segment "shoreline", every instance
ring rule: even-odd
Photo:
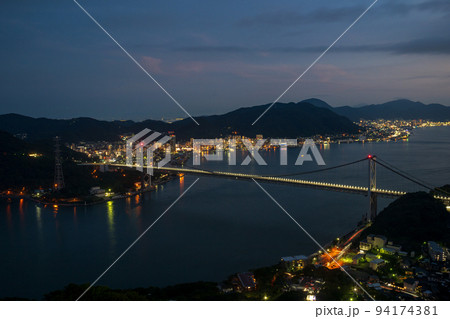
[[[89,202],[79,203],[81,202],[73,203],[68,203],[46,202],[42,201],[33,197],[29,195],[0,195],[0,199],[6,199],[4,200],[13,199],[25,199],[40,205],[48,206],[75,207],[83,207],[99,205],[108,202],[123,199],[130,198],[134,196],[152,192],[156,190],[156,186],[162,185],[169,182],[173,180],[172,175],[170,177],[164,180],[153,185],[147,189],[142,191],[134,192],[128,195],[124,194],[113,196],[115,197],[101,199],[97,201],[93,202]]]

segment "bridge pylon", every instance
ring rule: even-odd
[[[368,155],[369,169],[369,181],[368,190],[369,204],[368,221],[373,221],[375,218],[377,214],[377,194],[372,191],[376,189],[376,156],[370,155]]]

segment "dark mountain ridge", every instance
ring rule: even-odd
[[[347,133],[352,134],[357,133],[359,128],[351,121],[384,119],[389,120],[399,119],[408,120],[415,120],[450,121],[450,107],[439,104],[425,104],[404,99],[392,101],[386,103],[355,107],[344,106],[334,107],[316,97],[296,103],[276,103],[255,125],[251,125],[270,104],[241,108],[221,115],[201,116],[195,118],[200,125],[197,125],[189,118],[171,123],[155,120],[146,120],[139,122],[129,120],[125,121],[105,121],[84,117],[62,120],[43,118],[34,118],[16,114],[10,114],[0,115],[0,129],[12,134],[26,134],[27,138],[31,140],[49,139],[58,135],[68,142],[105,140],[110,141],[118,140],[120,135],[137,133],[143,129],[148,128],[163,133],[174,132],[178,140],[186,140],[190,138],[209,138],[224,137],[234,134],[252,137],[258,134],[268,137],[288,138],[305,137],[316,135],[329,135]]]
[[[450,121],[450,107],[435,103],[426,105],[426,104],[405,99],[401,99],[388,102],[381,104],[375,104],[353,107],[347,106],[333,107],[321,100],[316,98],[311,98],[301,102],[307,102],[317,107],[329,109],[338,114],[344,116],[353,121],[359,121],[360,119],[371,120],[383,119],[388,120],[415,120]]]
[[[375,104],[359,107],[348,107],[350,106],[335,107],[333,111],[354,121],[359,121],[360,119],[371,120],[381,119],[390,120],[394,120],[398,119],[403,120],[415,120],[448,121],[450,120],[450,107],[439,104],[429,104],[427,105],[420,102],[416,102],[405,99],[401,99],[381,104]]]
[[[109,141],[118,140],[120,134],[136,133],[143,129],[147,128],[164,133],[172,131],[176,134],[177,139],[225,137],[233,133],[250,137],[260,134],[271,137],[292,138],[309,136],[320,134],[357,133],[360,128],[344,117],[339,115],[328,109],[316,107],[310,103],[300,102],[298,103],[276,103],[255,125],[251,123],[271,104],[249,107],[244,107],[222,115],[204,116],[195,117],[200,125],[196,125],[190,118],[171,123],[153,120],[146,120],[141,122],[127,121],[104,121],[84,117],[65,120],[61,120],[42,118],[34,118],[16,114],[10,114],[0,115],[0,129],[12,134],[26,134],[29,140],[48,139],[58,135],[67,142],[82,141],[97,141],[102,140]]]

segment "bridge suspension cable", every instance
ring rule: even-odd
[[[419,185],[430,190],[434,190],[434,188],[428,186],[414,179],[409,177],[402,173],[396,170],[381,162],[377,161],[377,165],[378,164],[389,170],[402,177],[409,180],[410,181]]]
[[[321,172],[325,171],[339,168],[351,165],[368,160],[368,159],[366,156],[365,158],[351,162],[334,166],[321,169],[314,170],[310,171],[293,173],[277,175],[265,175],[265,177],[278,177],[293,176],[304,175],[308,174]]]
[[[400,169],[389,163],[378,157],[377,158],[377,164],[378,164],[402,177],[407,179],[415,183],[432,191],[439,191],[448,195],[450,195],[450,193],[440,188],[430,184],[416,177],[415,177],[408,173]]]
[[[384,160],[379,157],[377,157],[377,163],[383,163],[393,169],[417,181],[426,185],[428,185],[428,187],[430,187],[434,188],[434,185],[431,184],[414,176],[407,172],[399,168]]]
[[[445,194],[450,195],[450,193],[440,188],[434,186],[400,169],[378,157],[376,157],[376,163],[398,175],[414,183],[431,191],[438,191]],[[308,171],[298,172],[285,174],[271,175],[265,175],[261,177],[283,177],[305,175],[315,173],[336,169],[356,164],[364,161],[369,160],[369,156],[361,159],[354,161],[326,168]],[[202,169],[190,166],[191,165],[184,164],[183,166],[201,171],[210,173],[214,173],[216,171],[212,170]]]
[[[294,176],[303,175],[320,172],[339,168],[351,165],[368,160],[367,156],[366,158],[361,159],[351,162],[338,165],[321,169],[313,170],[312,171],[300,172],[286,174],[274,175],[265,175],[262,177],[281,177]],[[182,165],[193,169],[213,173],[215,172],[213,170],[201,169],[193,167],[187,164]]]

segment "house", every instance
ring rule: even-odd
[[[435,261],[446,261],[447,259],[447,255],[443,248],[437,243],[433,241],[429,241],[428,244],[428,252],[430,256],[431,259]]]
[[[382,290],[381,285],[381,284],[377,282],[375,283],[369,283],[368,286],[370,288],[372,288],[376,290],[380,290],[378,291]]]
[[[369,264],[369,267],[374,270],[377,271],[378,269],[379,268],[385,265],[385,260],[377,258],[378,259],[371,260]]]
[[[384,236],[378,235],[374,235],[372,234],[367,236],[367,242],[371,244],[373,248],[383,248],[387,241],[387,238]]]
[[[401,250],[402,247],[399,245],[394,245],[391,241],[387,243],[383,248],[387,248],[390,251],[398,254]]]
[[[288,286],[290,291],[303,291],[304,287],[300,284],[296,284],[294,283],[289,285]]]
[[[381,253],[390,255],[394,255],[399,252],[398,251],[392,248],[390,248],[386,246],[387,247],[382,247],[380,250]]]
[[[281,257],[281,261],[287,270],[289,271],[302,269],[305,265],[307,258],[307,256],[301,255],[299,255],[295,256]]]
[[[373,283],[379,282],[379,277],[376,275],[369,275],[368,282]]]
[[[377,256],[377,255],[369,253],[366,254],[366,259],[370,261],[371,260],[379,258]]]
[[[223,293],[228,294],[228,293],[232,293],[234,291],[233,286],[228,284],[222,283],[223,284],[218,284],[217,288]]]
[[[405,279],[403,283],[405,290],[411,292],[415,292],[416,289],[418,285],[419,281],[413,278],[407,278],[409,279]]]
[[[368,250],[372,249],[372,245],[366,241],[360,241],[359,246],[360,250],[365,251],[370,251]]]
[[[90,194],[98,197],[105,197],[106,195],[106,193],[104,189],[102,189],[98,186],[94,187],[91,187],[90,192]]]
[[[411,266],[411,261],[408,259],[404,258],[400,263],[401,267],[404,269],[409,269]]]
[[[421,278],[429,277],[428,276],[428,272],[422,268],[418,267],[414,267],[414,272],[416,277]]]
[[[256,280],[253,273],[249,272],[245,272],[241,273],[238,273],[237,277],[238,277],[240,285],[243,289],[248,291],[257,289],[256,288]]]
[[[353,256],[352,260],[352,264],[357,265],[360,260],[364,259],[365,255],[366,254],[360,253],[358,254],[354,256]]]

